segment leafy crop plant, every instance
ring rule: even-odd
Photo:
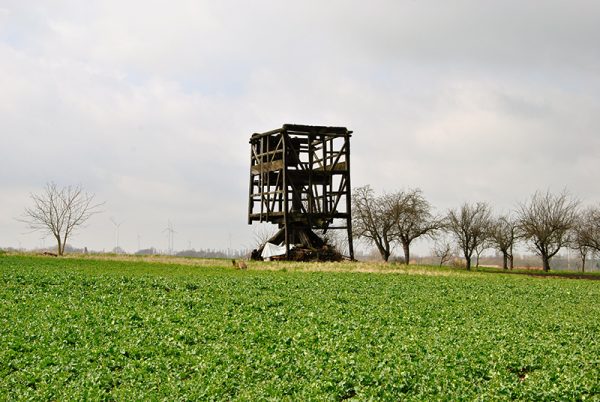
[[[252,265],[248,271],[235,270],[218,261],[201,266],[87,259],[56,259],[7,255],[0,258],[0,400],[61,400],[391,400],[599,400],[600,394],[600,281],[535,278],[462,272],[458,275],[436,275],[432,268],[420,267],[420,274],[390,273],[263,271]]]

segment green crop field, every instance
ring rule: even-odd
[[[416,267],[383,273],[361,272],[357,264],[318,265],[250,264],[250,270],[235,271],[224,262],[145,262],[67,258],[63,259],[6,255],[0,258],[0,400],[295,400],[485,400],[508,399],[545,400],[600,400],[600,281],[541,278]]]

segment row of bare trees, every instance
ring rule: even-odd
[[[514,268],[513,250],[517,242],[524,242],[542,259],[543,269],[549,272],[551,259],[564,247],[569,247],[578,251],[584,270],[586,257],[592,251],[600,252],[600,207],[581,208],[580,203],[565,191],[559,194],[548,192],[536,192],[527,202],[520,204],[511,214],[495,216],[489,204],[483,202],[465,203],[458,208],[449,209],[444,216],[434,215],[432,207],[418,188],[378,196],[369,185],[354,189],[353,200],[353,226],[354,236],[375,246],[384,260],[388,261],[394,247],[402,245],[405,263],[409,264],[411,243],[421,237],[436,238],[445,233],[450,234],[465,260],[467,270],[471,269],[473,257],[479,263],[479,257],[484,250],[492,248],[503,254],[503,269]],[[452,245],[447,242],[438,242],[434,250],[443,263],[451,256]]]
[[[410,261],[410,247],[412,242],[419,237],[427,236],[431,237],[435,236],[436,232],[444,227],[444,220],[432,214],[432,206],[425,198],[419,189],[410,190],[376,196],[374,190],[369,186],[355,188],[352,199],[353,211],[353,236],[365,239],[370,243],[376,246],[382,258],[387,262],[391,254],[392,250],[396,243],[402,244],[405,260]]]

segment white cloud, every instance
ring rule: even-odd
[[[600,193],[590,184],[599,175],[600,130],[600,51],[595,42],[600,33],[596,18],[600,6],[591,1],[528,3],[509,1],[500,3],[387,1],[278,2],[134,1],[73,2],[65,0],[51,3],[6,1],[0,9],[0,183],[2,187],[0,245],[14,245],[23,228],[11,218],[20,213],[29,193],[50,180],[65,184],[81,183],[107,202],[106,210],[75,240],[94,248],[112,248],[112,226],[107,217],[127,218],[122,230],[123,247],[135,249],[139,232],[145,246],[167,244],[162,231],[171,218],[184,244],[189,239],[195,247],[226,247],[230,232],[235,246],[251,243],[251,227],[246,226],[248,139],[252,132],[269,130],[287,122],[344,125],[355,131],[353,142],[353,183],[388,190],[420,186],[440,210],[467,200],[487,200],[504,210],[539,188],[570,188],[583,199],[600,202]],[[36,246],[39,239],[33,235],[19,240]]]

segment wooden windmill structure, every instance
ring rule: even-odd
[[[351,131],[344,127],[332,127],[285,124],[281,128],[263,133],[253,134],[250,140],[251,147],[248,222],[267,222],[279,225],[280,231],[268,241],[272,243],[286,245],[286,259],[290,257],[291,246],[315,250],[324,247],[324,241],[313,230],[346,230],[348,235],[349,258],[354,259],[352,237],[350,163],[350,143]]]

